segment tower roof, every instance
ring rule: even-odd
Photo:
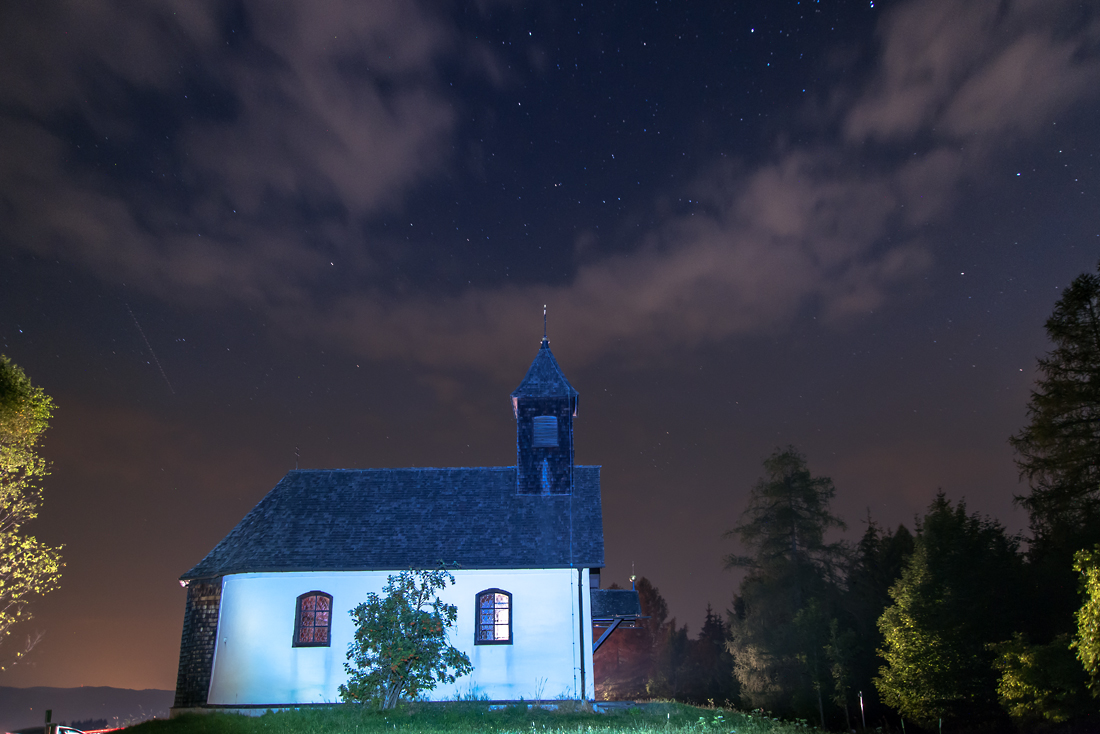
[[[548,340],[544,336],[538,353],[520,384],[511,394],[513,401],[519,398],[529,398],[560,397],[577,398],[579,394],[571,385],[565,377],[557,363],[550,349]]]

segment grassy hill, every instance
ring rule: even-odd
[[[150,721],[127,730],[127,734],[361,734],[385,733],[416,734],[492,732],[512,732],[530,734],[571,733],[612,734],[642,732],[666,734],[727,734],[732,731],[742,734],[807,734],[810,728],[802,723],[781,722],[764,717],[714,709],[706,709],[671,703],[653,703],[606,713],[581,712],[573,703],[561,703],[557,710],[522,705],[494,707],[478,702],[456,702],[447,704],[410,704],[388,712],[371,711],[355,706],[339,706],[267,713],[261,716],[225,714],[190,715],[167,721]]]

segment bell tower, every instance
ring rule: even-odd
[[[544,335],[539,351],[522,381],[511,396],[517,427],[517,494],[572,494],[574,453],[573,440],[573,419],[577,413],[578,393],[563,375],[549,347],[544,328]]]

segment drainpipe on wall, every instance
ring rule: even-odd
[[[584,588],[583,569],[578,568],[578,593],[579,629],[578,627],[580,645],[579,650],[580,673],[581,683],[581,701],[587,700],[586,693],[586,682],[585,653],[586,649],[584,636],[585,624],[585,617],[583,611],[583,596]]]

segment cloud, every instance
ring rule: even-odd
[[[531,336],[542,304],[550,304],[554,332],[569,334],[570,359],[580,363],[611,353],[630,354],[671,351],[781,326],[810,302],[832,319],[868,312],[883,303],[891,286],[925,270],[930,254],[913,243],[884,247],[879,240],[907,195],[896,176],[862,176],[824,154],[793,153],[744,177],[720,169],[695,186],[704,198],[699,212],[670,218],[635,250],[582,265],[567,285],[473,289],[454,297],[395,303],[381,296],[363,292],[349,295],[328,311],[296,316],[303,331],[320,323],[322,331],[365,355],[387,359],[410,360],[437,367],[497,365],[502,375],[515,370],[514,363],[529,356]],[[296,321],[295,314],[285,313],[288,323]]]
[[[836,115],[844,133],[835,140],[780,149],[753,169],[704,164],[689,185],[665,193],[697,202],[693,209],[658,214],[627,250],[607,255],[581,241],[562,243],[562,251],[585,250],[565,284],[481,287],[445,297],[419,287],[396,296],[375,262],[376,249],[390,243],[363,243],[362,219],[401,207],[411,191],[445,172],[457,125],[451,93],[435,72],[440,58],[454,55],[498,86],[512,83],[489,47],[459,33],[418,3],[340,3],[271,7],[230,19],[190,4],[140,6],[77,4],[9,10],[0,49],[0,219],[6,244],[81,263],[108,280],[120,280],[172,299],[215,304],[236,301],[261,308],[301,337],[327,339],[368,358],[412,360],[429,366],[513,371],[543,304],[551,304],[555,328],[570,334],[574,360],[676,350],[778,328],[805,311],[835,322],[881,308],[901,285],[928,269],[934,255],[921,232],[950,214],[958,192],[1010,138],[1029,135],[1100,90],[1099,23],[1090,13],[1071,23],[1075,4],[1061,0],[999,3],[956,0],[912,0],[884,16],[879,32],[879,60],[866,86]],[[183,193],[174,201],[102,173],[113,161],[101,151],[97,169],[70,163],[91,151],[72,149],[72,120],[88,126],[88,145],[140,145],[145,134],[127,107],[150,101],[163,108],[176,159],[159,164]],[[867,141],[919,148],[896,162],[868,151]],[[355,289],[334,290],[327,284],[336,252]],[[221,100],[189,118],[194,90]]]
[[[300,287],[331,261],[315,244],[349,250],[344,260],[365,259],[351,247],[348,233],[362,215],[392,207],[409,188],[441,169],[455,114],[435,75],[435,62],[455,42],[449,29],[415,2],[330,2],[264,7],[234,18],[222,16],[216,6],[182,2],[135,6],[125,3],[40,4],[7,8],[0,39],[0,198],[6,243],[83,263],[107,278],[137,281],[166,296],[207,298],[235,294],[250,300],[300,298]],[[296,209],[326,211],[341,227],[317,233],[312,243],[286,231],[287,213]],[[147,149],[149,170],[115,174],[120,159],[139,159]],[[150,145],[148,126],[159,125],[166,141]]]
[[[213,122],[191,132],[186,147],[201,154],[201,169],[213,171],[223,182],[232,201],[247,211],[260,213],[268,196],[289,200],[299,197],[336,198],[354,214],[374,210],[435,169],[454,119],[450,105],[436,93],[431,62],[448,44],[449,34],[413,3],[376,2],[364,13],[353,3],[328,3],[308,6],[289,5],[254,13],[254,33],[263,49],[256,58],[224,65],[241,110],[231,126]]]
[[[1030,134],[1081,99],[1095,96],[1100,88],[1100,58],[1095,47],[1100,39],[1100,20],[1087,14],[1079,17],[1078,4],[1066,0],[998,2],[961,2],[957,0],[918,0],[900,5],[883,21],[880,31],[882,54],[880,67],[867,92],[851,109],[845,122],[848,137],[855,140],[903,141],[922,131],[949,138],[989,136],[979,141],[989,143],[1006,134]]]

